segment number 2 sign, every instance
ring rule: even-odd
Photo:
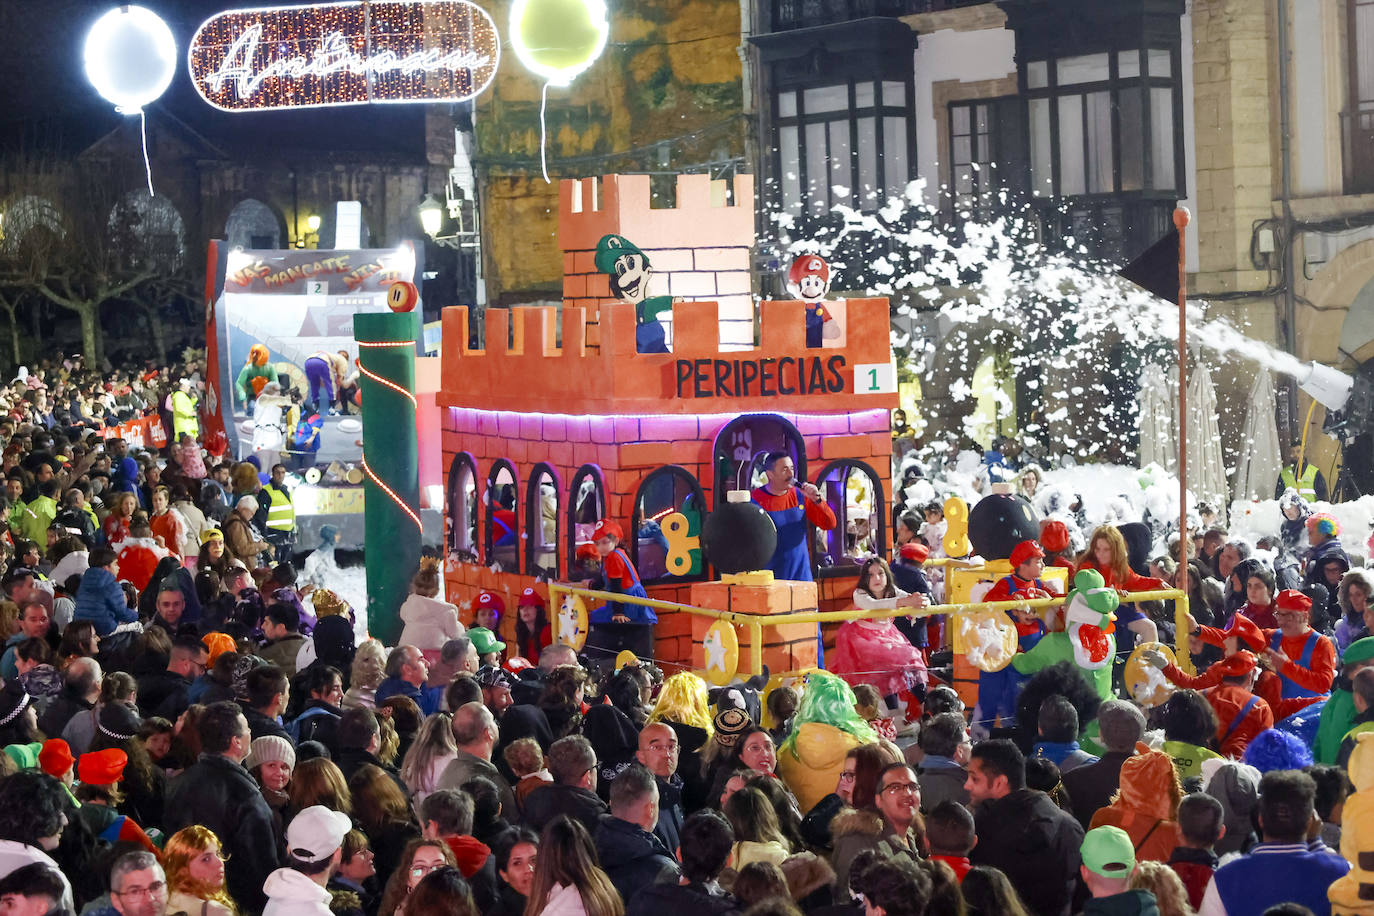
[[[854,376],[855,394],[893,393],[897,392],[897,375],[895,362],[878,364],[856,364],[853,369]]]

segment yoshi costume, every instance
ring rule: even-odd
[[[640,353],[669,353],[663,326],[657,318],[665,312],[671,313],[673,301],[671,296],[647,296],[648,281],[652,273],[648,257],[632,242],[619,235],[609,234],[599,239],[594,256],[594,263],[597,270],[609,276],[622,298],[634,304],[636,309],[636,350]]]
[[[1366,637],[1355,641],[1347,647],[1341,659],[1342,667],[1333,684],[1332,694],[1322,710],[1314,747],[1314,758],[1319,764],[1336,765],[1342,741],[1355,724],[1356,712],[1351,688],[1349,666],[1359,663],[1374,660],[1374,637]]]
[[[276,380],[276,371],[268,365],[269,353],[267,347],[261,344],[254,344],[250,349],[249,357],[236,379],[235,392],[240,402],[246,403],[257,398],[266,384]]]
[[[1076,573],[1065,603],[1066,631],[1047,634],[1029,652],[1019,653],[1012,658],[1012,664],[1022,675],[1031,675],[1060,661],[1072,661],[1083,669],[1101,697],[1105,699],[1112,697],[1112,664],[1116,651],[1113,622],[1120,599],[1115,589],[1106,587],[1101,573],[1091,568]]]

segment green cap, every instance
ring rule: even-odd
[[[507,644],[497,639],[495,634],[489,628],[476,627],[467,629],[466,634],[472,642],[478,654],[483,655],[504,650]]]
[[[39,766],[38,755],[44,745],[40,743],[31,743],[29,744],[16,744],[5,746],[3,750],[15,763],[21,769],[34,769]]]
[[[1346,649],[1341,659],[1341,664],[1345,665],[1374,659],[1374,635],[1353,641]]]
[[[1122,829],[1112,826],[1102,826],[1086,832],[1081,848],[1082,864],[1092,872],[1106,878],[1128,878],[1133,871],[1136,863],[1134,846],[1128,834]]]
[[[615,273],[615,262],[622,256],[633,254],[643,257],[646,265],[649,263],[647,256],[632,242],[619,235],[613,234],[607,234],[598,241],[594,256],[594,265],[599,272],[610,275]]]

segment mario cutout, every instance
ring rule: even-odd
[[[831,269],[825,259],[815,254],[805,254],[796,258],[789,269],[786,289],[792,296],[805,304],[806,344],[807,348],[821,348],[824,340],[837,340],[841,335],[840,328],[824,305],[824,297],[828,294],[831,283]]]
[[[648,291],[653,271],[648,258],[634,243],[617,234],[607,234],[598,241],[594,256],[595,268],[609,277],[610,288],[613,295],[634,305],[636,314],[636,350],[640,353],[669,353],[664,328],[658,317],[666,312],[671,313],[673,298],[667,295],[649,296]]]

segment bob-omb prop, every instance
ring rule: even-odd
[[[968,536],[975,553],[987,560],[1008,558],[1017,545],[1024,541],[1038,541],[1040,534],[1040,523],[1034,509],[1024,497],[1012,493],[1008,484],[996,484],[991,494],[978,501],[968,513]]]
[[[546,160],[547,138],[545,115],[549,86],[566,87],[579,75],[591,66],[603,51],[609,34],[609,25],[605,0],[515,0],[511,8],[509,38],[518,58],[527,69],[545,80],[541,93],[540,118],[540,149],[541,171],[545,182],[549,183]]]
[[[835,340],[841,336],[840,327],[823,304],[831,286],[831,268],[827,261],[818,254],[804,254],[794,259],[789,271],[786,288],[790,295],[805,303],[806,345],[809,349],[822,347],[823,340]]]
[[[95,21],[87,35],[83,52],[85,72],[89,80],[101,96],[112,103],[120,114],[139,116],[145,169],[150,196],[155,196],[147,147],[145,106],[159,99],[171,83],[176,65],[176,43],[170,28],[158,15],[144,7],[125,4],[112,9]]]
[[[721,581],[744,584],[765,584],[772,581],[774,575],[767,568],[777,546],[777,530],[770,516],[758,505],[751,501],[749,490],[732,490],[726,493],[726,500],[710,513],[703,525],[701,538],[706,557],[721,574]],[[701,640],[707,681],[718,686],[730,683],[737,673],[739,654],[738,638],[732,623],[717,619]]]

